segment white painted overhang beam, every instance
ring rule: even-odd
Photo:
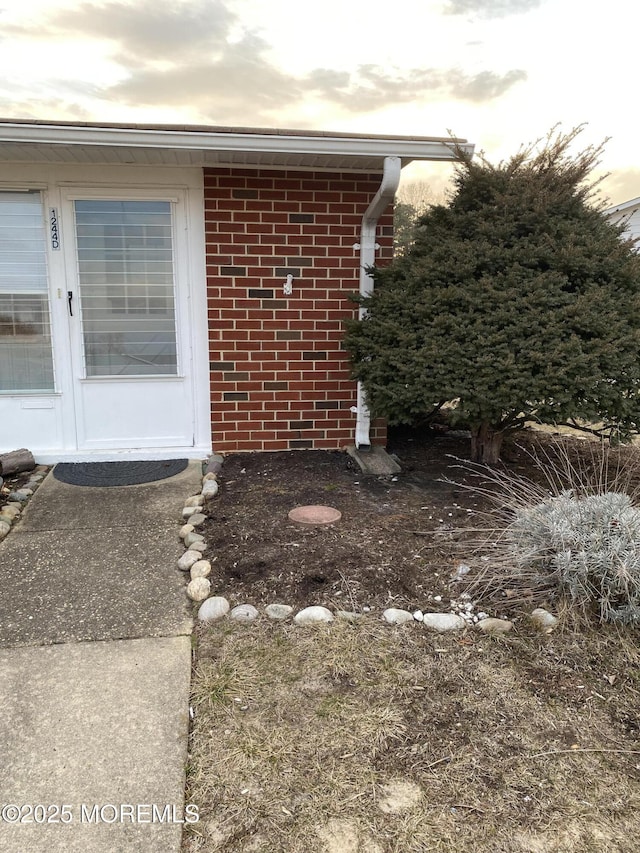
[[[284,158],[291,157],[353,158],[355,164],[359,158],[380,158],[381,164],[386,156],[400,157],[404,164],[414,160],[447,161],[454,159],[456,147],[472,153],[474,146],[461,139],[419,138],[396,136],[373,136],[304,132],[271,131],[187,130],[164,128],[114,127],[14,122],[0,122],[0,146],[8,144],[95,147],[110,149],[118,148],[194,152],[234,155],[250,154]]]

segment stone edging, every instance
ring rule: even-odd
[[[218,595],[211,596],[211,563],[203,557],[208,547],[203,535],[196,530],[205,522],[207,503],[219,494],[218,477],[222,469],[225,457],[219,454],[212,454],[205,468],[200,493],[186,498],[181,514],[183,523],[178,534],[186,549],[176,564],[182,572],[189,572],[190,579],[185,590],[191,600],[200,604],[197,615],[198,621],[206,623],[219,621],[227,616],[239,623],[251,623],[260,617],[259,611],[250,603],[242,603],[232,608],[226,597]],[[494,618],[483,612],[475,613],[475,605],[468,594],[463,593],[450,602],[450,612],[425,612],[418,610],[412,612],[391,607],[382,612],[382,619],[390,625],[421,624],[428,629],[439,633],[463,630],[473,626],[487,634],[505,634],[513,628],[513,623],[505,619]],[[297,626],[331,622],[335,619],[354,622],[363,618],[372,611],[365,606],[362,613],[343,610],[332,611],[322,606],[307,606],[294,615],[294,608],[287,604],[271,603],[264,608],[265,615],[272,621],[284,621],[291,618]],[[557,617],[539,607],[531,613],[531,620],[539,630],[549,634],[558,622]],[[434,600],[442,600],[437,595]]]
[[[15,491],[9,492],[7,503],[0,508],[0,541],[4,539],[21,516],[23,510],[36,490],[47,475],[49,471],[49,466],[37,465],[33,470],[26,484]],[[2,478],[0,478],[0,487],[2,484]]]

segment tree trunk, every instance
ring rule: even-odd
[[[34,458],[30,451],[25,448],[23,448],[0,455],[0,475],[6,475],[19,472],[32,470],[36,465]]]
[[[503,432],[494,430],[489,422],[485,421],[471,428],[471,461],[489,465],[493,465],[499,463],[501,447],[503,438]]]

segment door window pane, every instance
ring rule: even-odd
[[[44,218],[41,194],[37,192],[0,192],[0,392],[49,392],[54,390],[53,365],[49,313],[48,288]]]
[[[76,200],[75,211],[81,310],[86,372],[86,376],[175,375],[177,371],[171,205],[166,201],[134,201]]]

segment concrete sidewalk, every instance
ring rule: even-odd
[[[200,490],[200,463],[193,462],[180,475],[150,484],[106,489],[68,486],[49,476],[34,495],[20,522],[0,546],[0,815],[0,850],[10,853],[133,851],[141,853],[179,853],[184,805],[192,626],[183,576],[175,566],[181,550],[177,535],[184,498]],[[20,820],[15,822],[15,806],[21,807]]]

